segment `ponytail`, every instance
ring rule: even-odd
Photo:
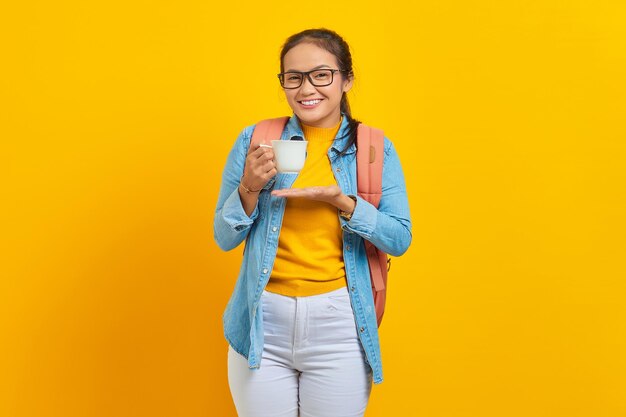
[[[356,143],[357,132],[358,126],[361,122],[355,119],[351,116],[350,108],[347,96],[345,92],[344,92],[341,99],[340,108],[341,112],[345,113],[348,121],[348,129],[346,135],[348,135],[348,140],[345,147],[341,151],[339,155],[344,155],[351,146]]]

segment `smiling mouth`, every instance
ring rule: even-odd
[[[307,106],[312,106],[317,104],[321,102],[323,100],[321,99],[315,99],[313,100],[308,100],[298,101],[299,103],[304,105]]]

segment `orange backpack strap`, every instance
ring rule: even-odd
[[[357,134],[357,185],[358,195],[375,206],[378,207],[382,193],[382,174],[384,154],[384,135],[382,130],[370,127],[361,123],[358,127]]]
[[[357,134],[357,188],[359,196],[378,208],[382,194],[382,177],[384,154],[384,135],[382,131],[359,123]],[[377,323],[379,327],[384,313],[386,298],[387,267],[388,263],[387,254],[377,248],[370,241],[364,241],[369,266]]]
[[[250,146],[251,149],[255,149],[258,145],[263,144],[271,145],[271,140],[279,140],[286,125],[290,117],[278,117],[280,118],[266,119],[261,121],[256,124],[252,135]]]

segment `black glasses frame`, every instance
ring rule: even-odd
[[[287,89],[293,89],[300,88],[306,77],[313,86],[320,87],[327,86],[333,83],[334,79],[334,72],[347,72],[349,71],[337,69],[319,68],[317,69],[305,72],[295,71],[290,71],[277,74],[282,88]],[[323,84],[316,84],[312,78],[310,74],[318,71],[330,71],[331,75],[330,82]],[[288,74],[300,74],[302,77],[298,86],[294,87],[285,87],[284,82],[284,77]]]

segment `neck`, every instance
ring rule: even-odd
[[[310,126],[303,123],[301,127],[302,127],[302,131],[306,140],[310,142],[325,142],[329,141],[332,142],[340,128],[341,122],[341,118],[334,126],[328,127],[322,127]]]

